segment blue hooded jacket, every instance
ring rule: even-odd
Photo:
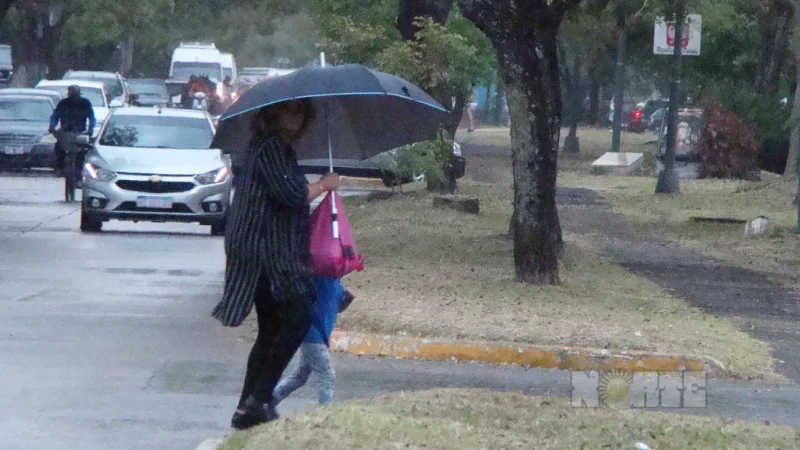
[[[317,299],[312,309],[311,320],[311,327],[304,341],[310,343],[324,344],[329,347],[329,340],[335,325],[340,306],[344,298],[344,287],[340,280],[336,278],[314,275],[314,280],[317,290]]]

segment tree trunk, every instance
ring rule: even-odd
[[[10,9],[14,4],[17,0],[0,0],[0,23],[2,23],[3,22],[6,15]]]
[[[514,225],[514,257],[517,279],[522,282],[555,284],[559,282],[558,265],[559,237],[558,215],[555,203],[556,163],[560,129],[559,117],[560,107],[554,97],[561,96],[556,93],[541,93],[527,94],[528,85],[522,79],[508,83],[508,98],[512,124],[512,164],[514,168],[514,200],[517,219]],[[534,111],[544,112],[534,115]]]
[[[772,94],[776,91],[780,75],[785,61],[789,32],[792,22],[793,8],[783,0],[774,0],[770,6],[768,12],[761,25],[762,31],[758,70],[756,80],[756,89],[759,94],[765,95]]]
[[[787,179],[797,179],[800,161],[800,89],[797,88],[800,86],[800,57],[800,0],[792,0],[792,5],[794,10],[793,19],[793,31],[791,41],[791,51],[794,57],[795,65],[794,97],[791,114],[787,126],[790,131],[790,145],[783,177]]]
[[[502,124],[502,121],[504,106],[505,105],[504,100],[506,97],[506,93],[501,76],[497,81],[496,89],[495,102],[493,110],[493,114],[494,124],[498,125]]]
[[[26,52],[18,52],[20,63],[26,66],[31,75],[38,74],[52,78],[60,78],[61,74],[60,66],[55,53],[60,40],[61,34],[67,18],[63,13],[58,22],[51,26],[47,11],[37,9],[35,5],[22,5],[20,9],[21,22],[18,26],[20,31],[15,37],[18,43],[18,48],[25,48]]]
[[[465,108],[469,100],[470,92],[455,92],[455,102],[451,111],[449,121],[446,130],[450,138],[454,138],[457,130],[462,120]]]
[[[598,64],[595,61],[590,68],[589,73],[589,93],[588,118],[588,124],[595,127],[598,123],[601,87],[600,82],[599,70],[596,65]]]
[[[785,179],[797,179],[799,167],[798,166],[800,151],[800,89],[796,88],[794,92],[794,101],[791,116],[789,120],[790,138],[790,144],[785,169],[783,175]],[[800,70],[797,74],[800,76]],[[800,77],[798,80],[800,84]]]
[[[499,68],[506,88],[511,119],[511,139],[514,188],[514,221],[512,225],[514,242],[514,260],[517,281],[528,283],[559,283],[558,257],[561,252],[562,241],[556,201],[557,160],[561,121],[561,93],[556,38],[564,11],[577,1],[553,0],[531,0],[520,6],[514,1],[476,2],[469,0],[458,0],[462,13],[491,39],[497,51]]]
[[[488,82],[485,88],[486,90],[482,113],[482,120],[488,123],[495,125],[490,119],[491,111],[491,107],[490,100],[493,87],[494,83],[492,82]]]
[[[577,129],[581,118],[581,114],[583,107],[583,92],[581,86],[582,82],[581,78],[582,62],[581,57],[579,52],[573,52],[571,66],[565,49],[562,45],[559,51],[561,72],[560,75],[564,84],[567,101],[567,109],[569,129],[569,133],[564,142],[563,151],[566,153],[579,153],[580,149],[577,134]]]

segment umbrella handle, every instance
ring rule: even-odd
[[[338,211],[337,211],[335,199],[335,192],[332,191],[328,194],[331,196],[332,228],[332,235],[334,239],[339,239]]]

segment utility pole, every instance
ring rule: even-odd
[[[679,193],[679,179],[675,170],[677,123],[677,114],[679,106],[679,98],[681,79],[681,67],[682,53],[683,31],[686,13],[685,8],[685,0],[675,0],[675,29],[672,79],[670,89],[669,106],[667,112],[668,126],[666,140],[666,148],[664,158],[664,169],[659,175],[655,191],[656,194]]]
[[[612,152],[619,152],[621,144],[621,132],[623,111],[624,81],[626,49],[626,25],[624,15],[620,14],[617,25],[618,32],[617,55],[615,68],[614,105],[614,109],[612,135]]]

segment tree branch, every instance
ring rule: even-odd
[[[500,11],[508,7],[508,0],[495,1],[489,0],[458,0],[458,6],[461,12],[462,16],[471,22],[487,36],[494,41],[497,36],[498,27],[492,25],[500,22]]]

